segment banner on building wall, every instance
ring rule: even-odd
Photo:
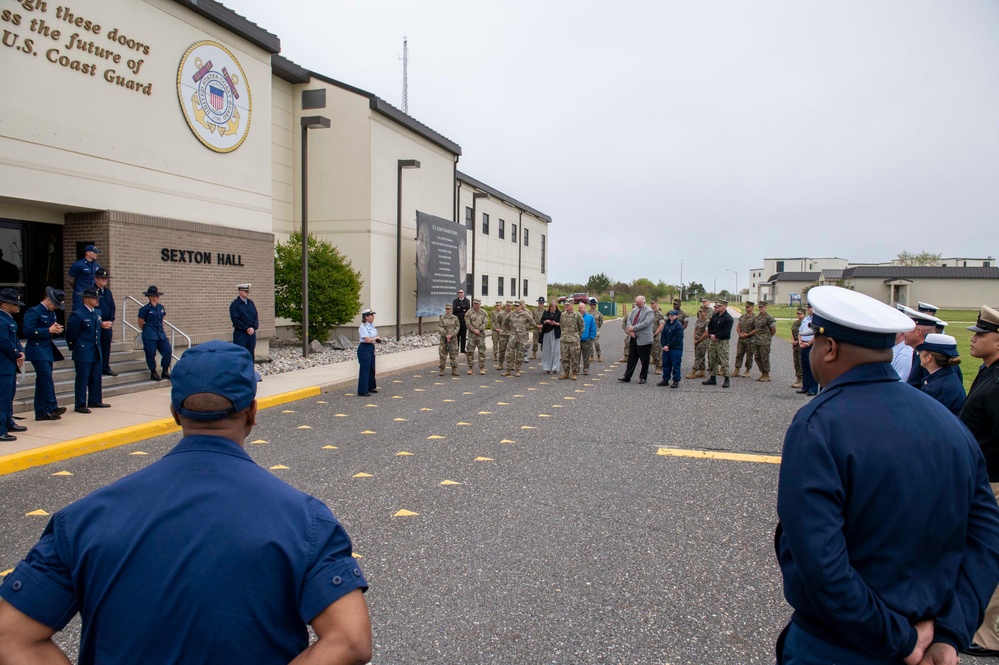
[[[417,279],[416,316],[438,316],[444,314],[444,307],[457,296],[457,291],[465,287],[467,271],[467,233],[465,227],[449,220],[417,211],[416,267]]]

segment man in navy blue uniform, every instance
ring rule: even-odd
[[[82,294],[84,289],[95,286],[96,271],[101,267],[97,262],[97,255],[102,252],[94,245],[87,245],[84,251],[84,257],[78,260],[70,267],[69,276],[74,279],[73,302],[73,312],[82,307]]]
[[[107,286],[110,276],[108,270],[103,267],[96,270],[95,279],[98,296],[98,310],[102,318],[101,336],[102,375],[117,376],[117,372],[111,369],[109,362],[111,351],[111,345],[113,337],[113,325],[116,318],[116,305],[112,291]]]
[[[368,587],[345,530],[322,501],[298,491],[252,461],[243,446],[255,423],[257,408],[253,360],[246,350],[218,340],[192,347],[177,364],[172,380],[171,413],[185,434],[175,448],[157,462],[60,510],[52,517],[38,543],[0,586],[0,642],[12,662],[41,662],[38,654],[48,654],[50,663],[63,656],[50,638],[79,612],[82,619],[79,664],[201,663],[287,663],[300,656],[303,662],[362,664],[371,660],[371,628],[363,591]],[[319,640],[310,645],[307,624],[311,625]]]
[[[170,366],[172,358],[172,348],[165,332],[164,324],[165,316],[165,308],[159,302],[159,298],[165,294],[159,291],[156,286],[151,286],[143,293],[150,301],[140,309],[137,316],[147,365],[150,371],[150,379],[156,381],[170,378]],[[155,355],[157,351],[161,354],[162,375],[157,373],[156,368]]]
[[[254,303],[249,297],[250,284],[237,285],[238,297],[231,302],[229,309],[230,318],[233,326],[233,343],[248,350],[253,358],[255,355],[255,350],[259,320],[257,310]]]
[[[101,321],[100,313],[97,311],[98,297],[96,288],[90,287],[83,291],[83,307],[73,312],[68,319],[66,330],[66,339],[76,367],[75,390],[75,412],[89,414],[92,408],[108,408],[110,405],[103,402],[102,395],[101,355],[100,341]]]
[[[13,431],[26,431],[26,427],[18,425],[13,421],[13,400],[16,388],[16,375],[24,365],[24,354],[17,332],[17,325],[12,316],[25,304],[19,300],[19,295],[15,289],[5,288],[0,291],[0,442],[13,442],[17,437],[9,433]]]
[[[779,521],[775,541],[787,601],[795,611],[778,644],[778,663],[808,665],[823,663],[934,665],[957,663],[957,650],[968,645],[999,578],[999,509],[989,486],[985,460],[976,441],[947,409],[932,398],[900,382],[890,363],[895,336],[915,325],[904,314],[863,294],[829,285],[810,289],[807,300],[813,306],[811,368],[824,392],[799,410],[785,436],[777,502]]]
[[[25,358],[31,362],[35,372],[34,412],[36,420],[58,420],[67,409],[58,406],[53,380],[53,366],[54,362],[63,360],[63,355],[53,341],[53,337],[63,332],[63,327],[56,318],[56,310],[65,309],[65,291],[46,286],[46,296],[39,304],[25,311],[22,327],[26,340]]]

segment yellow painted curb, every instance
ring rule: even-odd
[[[781,456],[776,456],[754,454],[728,453],[717,451],[692,450],[671,448],[659,448],[657,452],[658,456],[671,456],[748,462],[779,464],[781,463]]]
[[[70,440],[8,455],[0,456],[0,475],[7,475],[15,472],[133,443],[159,436],[175,433],[181,429],[171,417]],[[270,408],[321,394],[320,387],[308,387],[268,397],[257,399],[259,409]]]

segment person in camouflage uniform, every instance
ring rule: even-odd
[[[591,363],[595,356],[596,362],[602,362],[600,339],[600,329],[603,325],[604,319],[602,314],[597,307],[598,302],[596,298],[591,297],[588,302],[589,306],[588,312],[594,319],[597,330],[597,334],[594,340],[590,356]]]
[[[796,314],[797,318],[792,324],[791,328],[792,342],[792,354],[796,380],[791,386],[793,388],[801,388],[802,384],[801,350],[799,346],[799,332],[802,320],[804,319],[805,312],[804,308],[798,307]]]
[[[509,330],[507,326],[507,321],[512,311],[512,305],[511,301],[506,301],[501,311],[494,312],[493,321],[494,327],[498,328],[498,342],[499,346],[498,357],[498,364],[493,368],[499,371],[503,371],[506,358],[506,354],[509,338]]]
[[[683,328],[685,331],[687,328],[687,322],[688,316],[681,308],[682,301],[678,298],[674,298],[673,301],[673,308],[678,314],[677,320],[680,321]]]
[[[446,360],[450,359],[451,372],[453,376],[457,376],[457,352],[458,348],[457,339],[460,323],[458,317],[452,314],[452,304],[445,304],[445,314],[441,316],[438,327],[439,337],[439,375],[443,377]]]
[[[754,353],[755,317],[754,309],[755,303],[748,300],[745,304],[745,310],[738,320],[736,327],[738,338],[734,370],[734,376],[738,378],[745,358],[745,377],[749,376],[753,365]]]
[[[627,363],[630,352],[630,337],[627,335],[628,319],[627,315],[623,315],[621,324],[622,330],[626,333],[624,339],[624,343],[623,356],[619,363]]]
[[[662,370],[662,345],[660,337],[661,333],[666,321],[666,317],[659,308],[657,299],[651,299],[650,304],[653,311],[653,339],[651,351],[651,358],[656,374],[661,374]]]
[[[541,337],[541,330],[540,323],[542,314],[546,311],[545,298],[540,296],[537,301],[537,307],[532,312],[534,323],[532,330],[532,341],[531,350],[532,348],[531,360],[536,359]]]
[[[580,363],[580,337],[583,327],[583,316],[567,303],[567,307],[561,316],[560,326],[561,330],[561,359],[563,372],[559,380],[571,378],[576,381]]]
[[[697,313],[697,319],[695,323],[693,336],[694,346],[694,363],[691,372],[685,377],[689,379],[704,377],[706,365],[706,355],[709,344],[707,329],[709,321],[708,314],[709,310],[702,306]]]
[[[522,300],[516,302],[516,309],[507,317],[506,325],[509,331],[508,345],[506,352],[506,371],[502,376],[520,376],[526,348],[530,345],[530,332],[534,325],[532,313],[526,310],[525,304]]]
[[[482,309],[480,300],[475,298],[472,302],[472,310],[467,313],[465,319],[468,336],[466,346],[466,361],[468,365],[467,374],[472,374],[475,363],[476,350],[478,352],[479,374],[485,374],[486,351],[485,340],[485,332],[488,326],[489,317],[486,310]]]
[[[500,350],[499,341],[499,321],[503,306],[502,303],[496,303],[490,318],[491,322],[492,356],[495,363],[498,359],[498,355]]]
[[[756,363],[762,374],[756,381],[770,382],[770,354],[772,338],[776,331],[776,321],[767,311],[767,303],[764,301],[759,303],[759,312],[755,319],[754,348]]]

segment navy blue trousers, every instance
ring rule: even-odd
[[[679,382],[681,378],[681,365],[683,349],[672,349],[662,354],[662,377],[664,381],[674,381]]]
[[[110,372],[110,367],[109,362],[110,352],[113,335],[112,329],[106,329],[102,328],[100,332],[100,343],[102,355],[102,372]]]
[[[101,361],[89,362],[74,360],[76,368],[75,387],[75,406],[78,407],[102,403],[102,384]]]
[[[802,384],[802,390],[812,393],[817,393],[818,387],[810,368],[810,351],[812,347],[801,350]]]
[[[372,389],[376,389],[375,368],[375,358],[374,343],[361,343],[357,346],[357,355],[360,367],[359,372],[357,395],[363,395],[369,393]]]
[[[233,334],[233,343],[248,350],[250,352],[251,356],[255,358],[256,334],[250,335],[243,331],[234,329]]]
[[[16,374],[12,374],[8,376],[0,376],[0,431],[4,436],[9,433],[9,427],[13,425],[13,401],[16,389]]]
[[[53,363],[48,361],[30,361],[33,367],[36,375],[35,384],[34,405],[34,409],[36,417],[48,414],[55,410],[58,406],[54,388],[53,377]]]
[[[170,368],[172,349],[170,343],[166,340],[153,340],[143,339],[143,345],[147,366],[150,371],[156,371],[155,355],[157,351],[161,354],[161,362],[163,368]]]

